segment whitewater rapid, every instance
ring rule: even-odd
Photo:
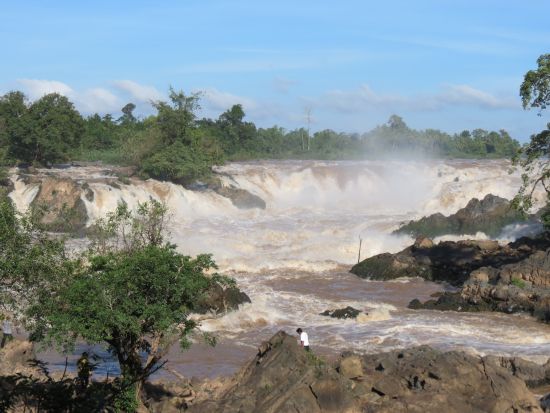
[[[186,353],[171,352],[169,363],[186,375],[210,376],[232,372],[253,354],[255,347],[279,329],[293,332],[298,326],[308,330],[312,347],[327,355],[333,355],[343,350],[374,352],[426,343],[442,349],[460,348],[480,354],[516,355],[542,361],[550,351],[550,328],[521,315],[447,313],[409,310],[405,307],[412,298],[428,299],[431,294],[446,287],[420,280],[403,280],[385,283],[363,280],[346,272],[358,259],[360,237],[362,241],[361,257],[365,258],[382,252],[396,252],[413,242],[409,236],[395,236],[390,233],[403,222],[437,212],[450,214],[465,206],[472,197],[481,198],[489,193],[510,199],[515,195],[521,181],[518,172],[509,173],[510,163],[500,160],[465,160],[443,161],[427,160],[423,161],[265,161],[230,164],[217,169],[225,184],[244,189],[266,200],[266,209],[238,209],[230,200],[210,191],[191,191],[174,184],[133,179],[127,184],[110,185],[102,168],[69,168],[55,173],[88,184],[94,194],[93,201],[82,195],[90,223],[114,209],[122,200],[132,207],[153,197],[165,203],[171,212],[170,236],[182,252],[191,255],[207,252],[212,253],[222,272],[235,277],[241,287],[251,298],[252,302],[223,317],[202,321],[202,330],[216,333],[220,342],[218,349],[210,350],[200,344]],[[27,184],[15,178],[15,191],[10,195],[19,209],[26,209],[38,191],[36,184]],[[344,307],[349,305],[369,313],[356,320],[336,320],[318,315],[324,310]],[[497,238],[506,242],[533,229],[524,226],[510,226]],[[486,238],[485,234],[469,234],[468,238]]]

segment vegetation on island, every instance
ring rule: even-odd
[[[111,115],[94,114],[84,118],[66,97],[52,92],[31,103],[21,91],[9,92],[0,98],[0,162],[6,165],[22,163],[45,166],[72,161],[101,161],[111,164],[135,166],[141,176],[176,182],[186,185],[209,176],[213,166],[228,160],[274,159],[363,159],[376,158],[391,153],[413,153],[436,157],[473,158],[490,157],[499,158],[512,156],[520,146],[504,129],[498,132],[477,129],[452,135],[435,129],[415,130],[409,127],[401,117],[392,114],[388,122],[362,134],[339,133],[329,129],[311,133],[305,128],[288,131],[280,127],[261,128],[246,120],[244,107],[235,104],[216,119],[198,118],[200,106],[200,94],[187,94],[170,88],[168,101],[151,102],[156,114],[141,119],[134,115],[135,105],[130,102],[121,109],[122,116],[116,119]]]

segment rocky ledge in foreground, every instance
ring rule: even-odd
[[[455,213],[447,217],[439,213],[424,217],[416,221],[411,221],[398,229],[393,233],[404,233],[415,237],[420,236],[435,237],[448,234],[475,234],[478,232],[482,232],[492,237],[499,235],[503,228],[507,225],[520,222],[530,221],[534,221],[534,216],[524,216],[518,211],[512,208],[510,202],[506,199],[489,194],[481,200],[474,198],[470,200],[466,206]]]
[[[491,357],[480,358],[461,352],[441,352],[426,346],[381,354],[362,356],[349,353],[342,356],[336,366],[330,366],[311,353],[307,353],[297,345],[295,337],[279,332],[260,347],[257,355],[220,391],[201,400],[197,399],[190,408],[191,412],[222,412],[226,413],[279,412],[313,413],[322,412],[383,412],[387,413],[412,412],[436,413],[445,412],[499,412],[542,412],[538,401],[528,389],[524,380],[533,379],[537,384],[548,382],[549,365],[540,366],[522,360]]]

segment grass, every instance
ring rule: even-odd
[[[510,283],[510,284],[522,289],[524,289],[526,286],[526,284],[524,280],[520,279],[512,279]]]

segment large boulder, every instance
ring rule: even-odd
[[[81,200],[82,189],[79,184],[73,180],[68,178],[61,178],[53,176],[46,176],[39,179],[39,190],[36,196],[32,202],[32,206],[43,210],[41,221],[48,229],[55,232],[78,231],[84,228],[88,219],[86,208],[82,198]]]
[[[202,297],[198,301],[194,309],[195,313],[204,314],[208,312],[220,313],[224,313],[228,311],[237,309],[239,305],[246,303],[250,303],[251,301],[248,295],[236,287],[229,287],[225,288],[218,283],[214,282]]]
[[[439,213],[434,214],[416,221],[412,221],[400,227],[395,233],[405,233],[414,236],[425,235],[423,236],[434,237],[447,234],[475,234],[478,232],[482,232],[490,236],[497,236],[501,231],[504,226],[518,222],[523,222],[527,220],[535,220],[534,216],[526,217],[518,211],[511,207],[510,201],[488,193],[482,200],[474,198],[468,202],[466,206],[450,216],[446,217]]]
[[[519,261],[529,256],[534,251],[530,246],[522,244],[517,249],[509,245],[501,246],[495,241],[464,240],[456,242],[452,241],[445,241],[435,245],[429,239],[419,238],[413,245],[395,254],[385,253],[368,258],[353,266],[350,272],[362,278],[367,278],[375,280],[389,280],[402,277],[420,277],[430,281],[444,281],[456,286],[460,286],[468,279],[471,272],[479,268],[489,266],[498,266]]]
[[[297,344],[296,337],[290,336],[283,332],[279,332],[268,341],[261,345],[255,358],[236,375],[232,384],[219,397],[206,400],[191,407],[190,412],[254,413],[258,412],[269,413],[281,412],[312,413],[328,412],[339,413],[358,413],[362,410],[350,390],[352,383],[335,370],[324,363],[311,353],[307,352]]]
[[[232,186],[215,186],[214,191],[220,195],[229,199],[230,199],[234,206],[240,209],[250,209],[254,208],[265,209],[266,207],[266,203],[263,199],[256,195],[251,193],[245,189],[239,188]]]
[[[362,312],[350,306],[346,307],[341,309],[330,310],[326,310],[322,313],[320,313],[320,315],[340,319],[355,319]]]

